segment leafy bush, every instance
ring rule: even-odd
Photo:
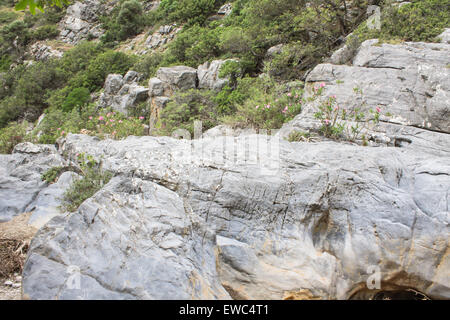
[[[271,80],[265,80],[259,79],[254,82],[254,86],[247,92],[248,98],[242,104],[238,106],[236,114],[224,117],[223,120],[230,125],[240,127],[251,127],[257,129],[278,129],[286,122],[292,120],[294,116],[300,113],[304,102],[302,87],[291,88],[288,92],[284,92],[286,88],[276,84]]]
[[[156,75],[156,73],[160,66],[163,60],[163,54],[162,54],[158,52],[154,52],[143,57],[135,63],[135,65],[131,68],[142,75],[142,80],[147,80],[152,77]]]
[[[196,24],[203,24],[210,15],[214,13],[215,9],[225,1],[211,0],[162,0],[158,9],[154,14],[155,16],[152,20],[164,21],[166,23],[177,21],[182,22],[186,22],[191,25]]]
[[[65,136],[69,133],[73,133],[77,134],[81,133],[96,136],[102,139],[106,138],[121,139],[131,135],[137,136],[141,136],[145,134],[144,123],[145,117],[141,116],[137,117],[128,117],[120,113],[112,111],[104,110],[98,113],[94,105],[85,105],[80,111],[76,108],[67,113],[57,108],[52,108],[48,110],[44,119],[38,129],[41,133],[38,139],[38,143],[46,143],[53,144],[60,136]]]
[[[23,141],[26,135],[26,132],[28,125],[27,121],[22,123],[11,123],[6,127],[0,130],[0,154],[7,154],[13,152],[14,146]]]
[[[64,193],[62,201],[62,208],[66,211],[72,212],[76,211],[81,204],[86,200],[91,197],[105,185],[109,182],[112,177],[112,173],[102,170],[101,165],[94,160],[92,156],[79,153],[77,159],[82,173],[82,177],[74,180],[72,184],[66,192]]]
[[[0,11],[0,24],[5,24],[10,23],[15,20],[18,16],[19,15],[15,12],[13,11],[9,11],[3,10],[5,11]]]
[[[308,132],[305,132],[297,130],[293,130],[289,135],[287,139],[290,142],[297,142],[304,141],[308,142],[311,136],[312,135]]]
[[[41,176],[41,180],[46,182],[49,184],[56,182],[57,179],[61,174],[64,169],[65,168],[57,166],[49,169]]]
[[[320,132],[326,137],[337,139],[343,139],[351,141],[363,140],[363,144],[366,144],[366,139],[364,133],[364,131],[371,123],[378,124],[381,112],[381,108],[377,106],[376,110],[369,109],[369,114],[362,111],[363,105],[354,107],[350,109],[341,108],[336,102],[336,96],[332,96],[322,101],[316,107],[317,109],[314,115],[316,119],[320,120],[321,124]],[[314,96],[317,97],[323,93],[324,83],[314,87]],[[354,88],[355,95],[356,94],[362,95],[362,91],[358,88]]]
[[[31,37],[35,40],[39,40],[52,39],[56,38],[59,34],[60,32],[57,26],[55,25],[45,25],[38,28],[32,33]]]
[[[436,36],[440,34],[444,29],[450,25],[450,0],[413,0],[411,3],[400,6],[391,5],[392,1],[388,1],[383,9],[381,19],[381,30],[373,29],[369,29],[365,22],[357,29],[356,33],[362,41],[373,38],[378,38],[382,40],[390,40],[397,39],[407,41],[432,41],[436,40]]]
[[[80,111],[82,107],[88,103],[90,99],[90,93],[88,89],[86,88],[80,87],[82,88],[76,88],[74,89],[69,93],[62,106],[62,110],[66,112],[68,112],[77,107]]]
[[[103,53],[99,54],[96,58],[92,60],[88,66],[85,74],[81,74],[78,80],[82,81],[81,86],[88,87],[92,92],[102,87],[104,82],[107,75],[113,73],[123,74],[128,71],[131,67],[136,62],[136,58],[121,52],[117,52],[112,50],[108,50]]]
[[[198,120],[202,122],[203,129],[207,130],[217,125],[218,123],[218,112],[215,104],[213,100],[215,94],[213,91],[192,89],[185,92],[177,92],[173,97],[172,101],[161,111],[159,129],[157,133],[165,135],[171,135],[175,129],[184,129],[189,131],[192,135],[194,131],[194,121]]]
[[[121,6],[114,8],[111,13],[101,18],[103,22],[103,28],[108,31],[100,38],[104,44],[110,46],[116,42],[124,40],[141,32],[145,24],[142,5],[138,0],[129,0],[122,3]]]

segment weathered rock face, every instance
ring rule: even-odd
[[[384,44],[378,44],[378,40],[367,40],[361,46],[351,66],[342,65],[324,64],[318,65],[306,78],[309,88],[321,82],[326,83],[325,92],[327,96],[336,95],[338,105],[350,107],[361,107],[363,113],[380,106],[384,112],[388,112],[392,115],[381,119],[387,122],[433,130],[441,132],[450,133],[450,70],[447,66],[450,53],[450,45],[446,44],[422,43],[406,43],[398,45]],[[311,115],[307,110],[297,118],[302,119]],[[360,89],[362,93],[356,94],[354,88]]]
[[[437,37],[440,38],[442,43],[445,43],[450,44],[450,28],[447,28]]]
[[[104,32],[101,28],[98,19],[99,15],[112,8],[116,2],[116,1],[103,4],[100,0],[86,0],[82,2],[76,2],[67,8],[67,12],[60,24],[61,33],[60,34],[60,39],[65,42],[75,44],[82,40],[86,39],[90,36],[97,38],[101,36]]]
[[[223,5],[222,5],[218,11],[217,13],[218,15],[227,16],[232,13],[233,5],[232,3],[227,3]]]
[[[370,265],[381,269],[382,290],[411,287],[435,298],[450,298],[448,245],[450,213],[448,205],[450,182],[450,142],[444,134],[417,129],[410,144],[401,148],[387,147],[370,148],[333,142],[315,143],[291,143],[281,140],[270,149],[263,147],[267,137],[252,135],[229,139],[222,137],[190,141],[167,138],[131,137],[122,141],[100,141],[84,135],[69,135],[60,147],[70,158],[81,151],[103,159],[105,168],[115,173],[116,177],[105,188],[83,204],[77,212],[55,218],[41,230],[33,241],[24,273],[24,295],[30,298],[112,298],[123,299],[146,298],[226,298],[277,299],[295,296],[304,296],[331,299],[346,299],[365,287]],[[68,287],[68,278],[81,280],[78,289]],[[245,145],[247,149],[249,157],[243,158],[235,155]],[[73,267],[80,271],[77,278],[66,271]],[[423,141],[427,133],[436,138]]]
[[[100,95],[98,105],[103,108],[107,107],[111,107],[115,110],[127,114],[130,108],[132,108],[139,103],[147,100],[149,89],[138,84],[140,77],[138,73],[134,71],[130,71],[123,77],[117,74],[111,74],[107,76],[104,86],[104,92]]]
[[[193,68],[185,66],[176,66],[172,67],[163,67],[157,70],[157,77],[163,82],[167,83],[171,87],[175,89],[182,90],[186,90],[197,87],[197,70]]]
[[[63,56],[63,52],[53,49],[52,47],[42,43],[38,42],[37,42],[30,46],[29,54],[37,61],[45,61],[52,58],[60,58]]]
[[[207,89],[220,90],[228,83],[228,79],[219,77],[220,69],[222,65],[228,61],[237,61],[235,60],[230,59],[226,60],[215,60],[211,62],[206,62],[198,67],[197,71],[199,83],[198,81],[198,88],[203,89]]]
[[[173,40],[176,35],[182,28],[178,27],[175,23],[174,25],[165,25],[160,27],[159,30],[150,35],[149,35],[145,41],[145,47],[148,49],[155,49],[160,48],[167,44],[172,40]],[[141,54],[143,54],[147,53],[146,49],[143,53],[142,51]]]
[[[42,212],[37,215],[46,215],[48,207],[54,207],[53,197],[55,189],[49,190],[47,193],[42,190],[47,190],[47,184],[41,180],[41,175],[49,169],[55,166],[62,166],[64,162],[63,158],[60,156],[54,146],[48,145],[34,145],[30,143],[24,143],[16,146],[12,155],[0,155],[0,222],[8,221],[18,214],[35,210]],[[60,190],[56,192],[65,191],[65,184],[59,184]],[[43,194],[47,194],[50,197],[45,198]]]

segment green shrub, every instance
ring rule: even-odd
[[[18,14],[16,12],[12,11],[0,11],[0,24],[7,24],[13,22],[18,16]]]
[[[5,72],[9,70],[11,65],[12,61],[10,56],[5,54],[0,57],[0,72]]]
[[[211,14],[213,14],[216,8],[225,1],[211,0],[162,0],[156,14],[159,20],[163,20],[168,23],[176,21],[181,22],[186,22],[191,25],[196,24],[203,24]]]
[[[90,101],[90,93],[88,89],[86,88],[80,87],[82,88],[76,88],[74,89],[70,92],[62,105],[62,109],[64,112],[68,112],[75,108],[79,110]]]
[[[293,88],[286,93],[284,86],[277,85],[271,80],[257,79],[247,93],[248,97],[242,104],[238,105],[236,114],[224,117],[223,120],[230,125],[240,127],[251,127],[255,129],[278,129],[286,122],[292,120],[294,116],[301,112],[302,105],[304,102],[302,87]]]
[[[79,75],[79,78],[82,82],[82,86],[89,88],[92,92],[102,87],[104,82],[107,75],[113,73],[123,74],[128,71],[131,67],[136,62],[136,58],[134,56],[130,56],[124,53],[111,50],[108,50],[103,53],[99,54],[96,58],[91,61],[87,68],[86,73]],[[77,86],[80,83],[76,83]]]
[[[109,182],[112,177],[112,173],[105,171],[101,168],[101,164],[96,162],[90,155],[85,155],[84,153],[78,155],[78,161],[81,171],[81,178],[75,179],[69,189],[64,193],[62,201],[62,208],[66,211],[72,212],[76,211],[81,204],[86,200],[91,197],[105,185]]]
[[[53,144],[60,136],[65,136],[69,133],[79,134],[80,133],[96,136],[102,139],[106,138],[117,139],[122,139],[131,135],[137,136],[141,136],[145,134],[144,125],[145,117],[141,115],[136,117],[126,116],[118,112],[103,110],[97,113],[95,105],[84,105],[79,111],[76,107],[70,112],[64,112],[58,108],[51,108],[47,110],[45,117],[38,129],[41,133],[38,142],[41,143]]]
[[[0,130],[0,154],[7,154],[11,153],[16,145],[24,141],[28,125],[27,121],[22,123],[11,123],[6,127]]]
[[[63,171],[64,169],[65,168],[58,166],[48,169],[41,177],[41,180],[46,182],[49,184],[56,182],[56,181]]]
[[[158,52],[155,52],[150,54],[146,55],[138,60],[132,68],[134,70],[138,72],[142,75],[142,80],[147,80],[152,77],[156,75],[156,73],[160,66],[163,60],[163,54],[162,54]]]
[[[397,39],[405,41],[435,41],[437,36],[447,27],[450,25],[450,0],[413,0],[410,4],[405,4],[400,7],[390,5],[392,1],[388,1],[382,10],[381,23],[381,30],[373,29],[368,29],[366,22],[357,29],[356,33],[362,41],[373,38],[378,38],[382,40],[392,40]]]
[[[55,38],[59,35],[60,31],[56,25],[45,25],[38,28],[33,32],[31,37],[36,40],[54,39]]]
[[[110,47],[115,44],[115,42],[124,40],[141,32],[145,24],[144,12],[140,2],[136,0],[129,0],[124,2],[119,6],[113,9],[111,13],[101,18],[103,22],[103,28],[108,31],[101,38],[102,43],[103,43]]]
[[[194,132],[194,121],[198,120],[202,122],[203,129],[207,130],[217,125],[218,123],[218,114],[217,107],[213,100],[215,93],[214,91],[193,89],[183,92],[177,92],[173,97],[171,102],[161,111],[159,129],[157,133],[164,135],[170,135],[177,129],[184,129],[189,131],[192,135]]]
[[[287,139],[290,142],[296,142],[305,141],[309,141],[311,135],[309,132],[305,132],[297,130],[293,130],[289,135]]]

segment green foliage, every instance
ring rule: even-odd
[[[158,52],[155,52],[150,54],[146,55],[138,60],[132,68],[134,70],[142,75],[143,80],[147,80],[152,77],[156,75],[156,73],[160,66],[163,60],[164,55]]]
[[[46,182],[49,184],[56,182],[56,181],[63,171],[64,169],[65,168],[58,166],[48,169],[41,177],[41,180]]]
[[[12,11],[0,11],[0,24],[7,24],[13,22],[18,16],[18,14],[16,12]]]
[[[232,115],[223,117],[223,121],[233,126],[242,127],[251,127],[255,129],[278,129],[286,122],[292,120],[294,116],[300,113],[304,102],[302,87],[296,87],[289,89],[282,85],[277,85],[272,79],[262,79],[258,78],[251,80],[252,86],[247,88],[246,97],[243,103],[238,105],[236,113]],[[248,80],[242,78],[241,82],[243,81],[248,83]]]
[[[36,29],[31,35],[34,40],[39,40],[52,39],[56,38],[59,34],[60,31],[56,25],[45,25]]]
[[[136,0],[127,0],[120,5],[122,6],[114,8],[112,12],[106,16],[102,16],[103,28],[108,31],[102,37],[102,42],[109,45],[114,44],[118,41],[124,40],[141,32],[145,25],[145,21],[142,6],[140,2]]]
[[[237,84],[237,79],[242,76],[242,67],[240,63],[240,62],[233,60],[229,60],[224,63],[221,67],[219,71],[219,78],[228,78],[229,80],[229,86],[233,88],[235,88]]]
[[[10,56],[8,55],[2,55],[0,58],[0,72],[3,72],[8,71],[11,65],[12,61]]]
[[[38,143],[54,144],[58,138],[65,136],[69,133],[79,134],[80,133],[96,136],[102,139],[108,138],[115,139],[122,139],[130,135],[141,136],[145,134],[144,126],[145,116],[131,117],[127,117],[120,113],[112,111],[104,110],[97,112],[95,105],[84,105],[79,111],[76,107],[70,112],[63,112],[61,109],[53,108],[48,109],[45,117],[41,124],[37,130],[41,132],[40,136],[37,140]],[[32,132],[35,134],[38,132]]]
[[[153,21],[157,20],[161,20],[167,23],[178,21],[182,23],[186,22],[190,25],[199,24],[204,24],[209,16],[214,13],[214,11],[225,1],[213,0],[162,0],[158,9],[154,14]]]
[[[26,136],[26,132],[28,125],[27,121],[22,123],[11,123],[6,127],[0,130],[0,154],[7,154],[12,152],[15,145],[22,142]]]
[[[91,197],[105,185],[109,182],[113,175],[109,172],[105,171],[101,168],[101,163],[96,162],[92,156],[83,153],[77,155],[77,160],[80,167],[82,177],[74,180],[72,184],[66,192],[64,193],[62,201],[62,208],[66,211],[72,212],[76,211],[81,204],[86,200]]]
[[[87,66],[86,73],[81,75],[78,81],[82,81],[80,85],[89,88],[92,92],[102,87],[104,82],[107,75],[113,73],[123,74],[128,71],[131,67],[136,62],[136,58],[128,55],[124,53],[111,50],[108,50],[100,54]]]
[[[70,92],[62,105],[62,109],[64,112],[68,112],[75,108],[79,110],[90,101],[90,93],[88,89],[86,88],[80,87],[82,88],[76,88],[74,89]]]
[[[305,132],[297,130],[293,130],[289,135],[287,139],[290,142],[297,142],[304,141],[308,142],[311,136],[312,135],[308,132]]]
[[[405,4],[400,7],[390,5],[391,1],[387,1],[387,5],[382,9],[381,24],[381,30],[373,29],[369,29],[365,22],[355,32],[359,37],[361,41],[373,38],[378,38],[382,40],[421,41],[432,41],[436,40],[436,36],[440,34],[444,29],[450,25],[450,0],[413,0],[410,4]]]
[[[170,135],[177,129],[184,129],[189,131],[192,135],[194,131],[194,121],[202,121],[203,130],[207,130],[217,125],[218,123],[218,114],[217,107],[213,100],[215,92],[207,90],[200,90],[192,89],[185,92],[177,92],[173,97],[171,102],[161,111],[160,122],[160,127],[157,133],[164,135]]]
[[[314,115],[316,119],[320,120],[321,124],[320,132],[326,137],[336,139],[342,139],[354,142],[362,139],[365,146],[366,144],[364,132],[371,123],[376,124],[379,122],[381,112],[381,108],[377,106],[376,110],[370,109],[368,113],[362,111],[364,106],[363,103],[350,109],[342,108],[336,103],[336,96],[332,96],[324,99],[316,106],[317,109]],[[314,96],[317,97],[323,94],[323,90],[326,85],[324,83],[314,87]],[[354,91],[356,95],[362,95],[362,90],[356,87]]]
[[[70,2],[67,0],[37,0],[39,1],[31,0],[19,0],[19,2],[15,5],[15,9],[18,10],[26,10],[28,6],[30,13],[34,15],[36,14],[36,9],[41,10],[39,11],[44,12],[44,8],[50,7],[53,6],[61,7],[64,5],[69,5]]]

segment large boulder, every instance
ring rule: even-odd
[[[197,87],[197,70],[193,68],[185,66],[176,66],[172,67],[163,67],[157,70],[157,76],[161,81],[166,83],[174,89],[182,90],[186,90]]]
[[[136,106],[138,103],[146,101],[148,99],[149,89],[139,85],[140,75],[134,71],[128,71],[126,75],[123,77],[117,74],[111,74],[107,76],[104,86],[104,91],[99,98],[98,105],[103,108],[107,107],[111,107],[115,110],[125,114],[128,114],[132,108]]]
[[[446,28],[438,37],[441,41],[443,43],[445,43],[450,44],[450,28]]]
[[[29,143],[23,143],[16,146],[12,155],[0,155],[0,222],[9,221],[15,216],[23,213],[27,211],[33,211],[36,206],[29,206],[36,202],[36,198],[48,185],[41,179],[42,174],[52,167],[64,165],[64,160],[58,153],[56,149],[53,145],[36,145]],[[45,205],[40,205],[42,210],[46,210]]]
[[[367,40],[361,46],[351,66],[344,65],[322,64],[315,67],[307,76],[307,88],[310,93],[313,86],[317,86],[322,82],[325,86],[325,96],[336,96],[337,104],[349,108],[360,107],[363,112],[379,107],[391,116],[381,118],[384,122],[422,128],[441,132],[450,133],[450,70],[448,66],[448,57],[450,53],[450,45],[437,43],[424,43],[380,44],[378,40]],[[313,114],[315,110],[305,107],[297,122],[307,118]]]
[[[103,160],[104,167],[117,175],[106,187],[84,203],[76,212],[55,218],[42,228],[32,243],[24,271],[23,292],[25,297],[35,299],[107,298],[112,299],[174,299],[207,298],[276,299],[302,297],[329,299],[344,299],[391,290],[410,288],[437,299],[450,298],[448,243],[450,232],[450,214],[448,206],[450,182],[450,141],[445,134],[415,128],[417,132],[407,136],[401,131],[396,134],[411,142],[401,147],[366,147],[336,142],[308,143],[290,143],[277,137],[250,135],[186,141],[163,137],[130,137],[121,141],[104,140],[82,135],[70,135],[60,144],[60,151],[73,159],[77,153],[85,152]],[[367,285],[375,269],[382,286],[369,291]]]

